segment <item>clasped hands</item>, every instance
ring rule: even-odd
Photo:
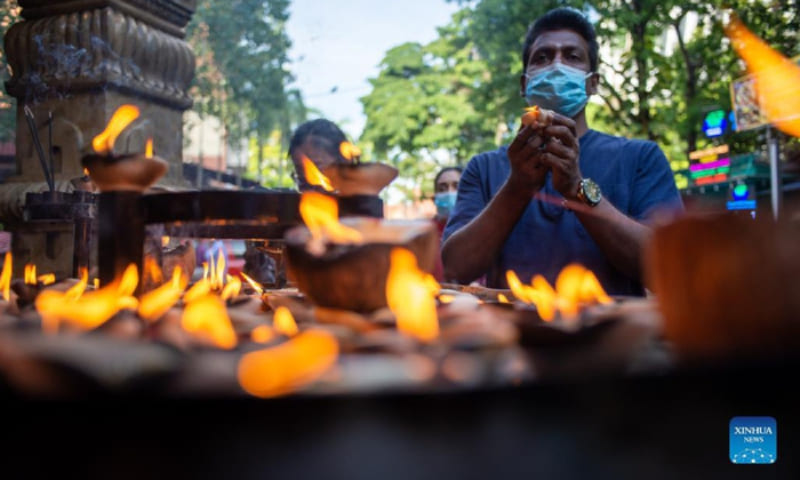
[[[509,181],[515,189],[534,195],[543,187],[548,170],[552,172],[552,182],[555,189],[567,199],[575,199],[582,177],[579,166],[579,157],[580,151],[575,122],[570,118],[554,113],[552,123],[543,127],[522,126],[508,149],[508,154],[511,165],[511,174]]]

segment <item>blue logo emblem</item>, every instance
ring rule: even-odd
[[[737,464],[774,464],[777,459],[777,427],[776,420],[772,417],[735,417],[730,420],[729,445],[730,462]]]

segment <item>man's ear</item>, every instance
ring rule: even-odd
[[[587,79],[587,83],[586,87],[588,95],[592,95],[597,94],[600,78],[599,73],[595,72],[592,72],[591,76]]]

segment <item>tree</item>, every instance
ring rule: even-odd
[[[448,27],[440,29],[440,38],[432,44],[400,47],[387,53],[379,77],[373,81],[373,91],[362,100],[369,119],[363,137],[376,142],[378,152],[391,152],[392,159],[416,159],[427,145],[444,145],[459,152],[471,152],[467,142],[485,149],[489,137],[495,145],[508,142],[515,133],[523,101],[519,96],[518,78],[521,73],[521,46],[529,23],[554,6],[570,6],[582,9],[595,24],[601,46],[600,66],[601,80],[600,94],[587,107],[590,125],[601,130],[629,137],[650,139],[659,143],[676,166],[688,163],[688,152],[712,143],[699,135],[704,115],[713,108],[730,109],[730,81],[746,73],[724,35],[721,20],[724,16],[723,1],[677,0],[599,0],[593,1],[455,0],[462,8]],[[753,31],[789,57],[800,53],[797,41],[800,17],[797,1],[726,0],[726,6],[734,8]],[[436,108],[438,95],[426,93],[425,84],[435,85],[432,75],[450,76],[459,71],[460,90],[440,90],[447,96],[460,98],[459,111],[468,112],[469,135],[459,138],[457,130],[432,130],[429,125],[452,124],[462,120],[445,116],[446,110]],[[760,141],[757,133],[738,133],[724,138],[736,153],[757,150]],[[435,167],[415,162],[408,166],[399,161],[402,175],[420,179],[420,170]],[[696,29],[687,28],[687,21],[697,19]],[[675,39],[674,46],[667,44],[668,36]],[[387,111],[397,112],[392,118],[387,118]],[[470,54],[457,57],[459,50]],[[434,56],[431,49],[439,42]]]
[[[286,87],[292,78],[287,66],[290,43],[285,30],[285,24],[288,18],[288,0],[238,0],[224,2],[200,1],[193,20],[188,29],[188,37],[198,56],[197,73],[193,87],[197,110],[201,117],[208,115],[218,116],[224,124],[226,141],[235,142],[245,138],[253,138],[251,154],[255,156],[255,170],[249,173],[257,177],[262,169],[280,169],[282,164],[282,151],[272,158],[265,158],[263,153],[272,151],[267,146],[276,130],[279,135],[278,145],[286,145],[285,137],[295,122],[304,119],[305,108],[298,92],[288,92]]]
[[[4,88],[0,90],[0,142],[10,141],[15,137],[16,119],[15,103],[14,99],[7,94]],[[12,2],[5,2],[0,8],[0,37],[4,37],[9,28],[19,20],[20,7],[16,6],[12,6]],[[10,73],[4,50],[0,50],[0,80],[5,81],[10,78]]]

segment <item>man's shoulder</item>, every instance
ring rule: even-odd
[[[650,140],[622,137],[594,130],[590,130],[590,142],[599,146],[609,146],[615,148],[659,149],[658,144]]]
[[[481,152],[475,155],[471,158],[470,163],[485,164],[507,159],[507,147],[502,146],[494,150]]]

